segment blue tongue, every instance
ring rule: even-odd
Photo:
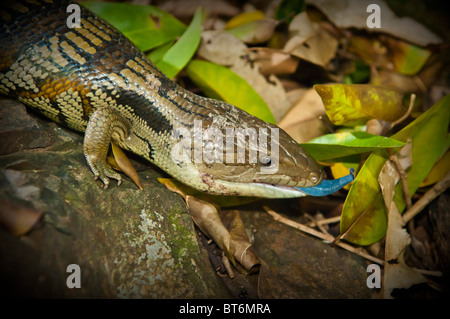
[[[350,167],[350,174],[340,178],[333,180],[324,180],[319,184],[315,186],[311,187],[294,187],[304,193],[311,196],[324,196],[329,195],[339,190],[346,185],[354,180],[355,176],[354,175],[354,169]]]

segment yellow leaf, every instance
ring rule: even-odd
[[[228,21],[225,27],[226,29],[230,29],[236,27],[255,21],[260,20],[264,18],[264,13],[258,10],[254,10],[256,11],[245,12],[241,13],[242,14],[237,15]]]
[[[314,88],[321,97],[328,116],[334,125],[351,125],[364,124],[370,119],[375,118],[390,122],[397,120],[405,113],[407,109],[403,104],[403,94],[397,91],[386,87],[363,84],[333,84],[331,85],[314,85]]]
[[[428,186],[434,184],[440,180],[441,180],[443,176],[445,176],[448,171],[450,171],[450,151],[447,151],[436,163],[428,175],[420,185],[419,187],[423,187]]]
[[[345,176],[348,175],[349,170],[346,166],[341,163],[333,163],[335,164],[331,165],[331,171],[334,178],[335,179],[337,179]],[[350,183],[345,186],[344,185],[344,189],[349,190],[352,183]]]

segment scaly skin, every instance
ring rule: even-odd
[[[110,178],[120,180],[120,175],[112,170],[106,163],[106,155],[111,141],[120,147],[135,153],[155,164],[178,180],[199,190],[215,194],[252,196],[273,198],[298,197],[306,195],[293,187],[313,187],[321,182],[323,173],[314,160],[294,141],[283,130],[279,129],[279,167],[275,174],[261,174],[262,163],[251,164],[245,163],[234,164],[220,163],[177,163],[172,160],[171,151],[179,141],[173,133],[176,128],[192,129],[195,120],[201,120],[203,129],[214,127],[222,131],[228,128],[278,129],[275,125],[269,124],[229,104],[195,95],[176,84],[159,71],[134,45],[112,26],[83,7],[81,11],[81,28],[70,29],[66,24],[67,16],[66,9],[69,2],[65,1],[46,2],[42,0],[30,1],[23,0],[1,5],[0,20],[0,92],[17,99],[36,111],[65,126],[85,133],[84,152],[91,169],[107,186]]]

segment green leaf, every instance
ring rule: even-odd
[[[378,183],[378,175],[389,156],[386,150],[379,150],[370,155],[353,183],[343,207],[341,222],[341,234],[347,232],[344,238],[348,241],[361,245],[369,245],[384,237],[386,230],[386,212]],[[405,142],[411,139],[412,143],[411,149],[412,165],[406,172],[409,193],[411,197],[426,177],[436,161],[442,153],[444,149],[448,147],[447,133],[450,117],[450,95],[447,95],[426,112],[391,138]],[[402,185],[397,183],[394,200],[400,212],[404,210],[406,206],[403,196]]]
[[[348,232],[345,236],[344,239],[353,243],[361,245],[369,245],[379,240],[385,236],[387,225],[387,221],[385,209],[380,187],[378,183],[378,176],[384,164],[389,156],[385,150],[380,150],[372,153],[366,161],[353,182],[344,205],[341,217],[340,230],[341,234]]]
[[[424,65],[430,56],[431,55],[430,51],[408,43],[400,41],[391,40],[390,51],[392,54],[392,58],[394,65],[394,70],[400,73],[407,75],[414,75],[421,70]]]
[[[275,120],[269,108],[266,103],[256,91],[242,78],[232,71],[225,67],[209,62],[197,60],[193,60],[186,66],[186,71],[188,75],[205,93],[209,97],[219,99],[238,107],[251,114],[267,122],[275,124]]]
[[[260,20],[252,21],[243,25],[228,29],[226,31],[234,35],[239,39],[246,43],[251,44],[257,44],[268,41],[274,33],[275,28],[278,22],[275,19],[265,18]]]
[[[279,3],[278,7],[276,9],[275,15],[275,19],[280,20],[284,19],[288,19],[287,24],[291,22],[294,16],[306,10],[306,1],[304,0],[281,0]]]
[[[314,85],[315,89],[320,96],[322,100],[327,114],[333,124],[338,125],[353,125],[362,124],[373,118],[380,119],[385,121],[392,122],[401,117],[407,110],[403,103],[403,93],[384,87],[366,84],[335,84],[333,85]]]
[[[170,48],[160,60],[156,62],[156,66],[167,76],[171,78],[175,77],[181,69],[183,69],[192,57],[197,49],[201,39],[201,29],[204,18],[203,12],[200,7],[196,11],[191,23],[187,29],[177,42]]]
[[[366,82],[370,79],[370,72],[371,74],[370,68],[368,65],[361,62],[357,60],[353,62],[355,70],[349,75],[349,77],[351,81],[352,82],[348,84],[354,84]]]
[[[147,56],[151,61],[155,64],[163,58],[163,57],[167,52],[173,45],[175,41],[176,40],[172,40],[159,46],[152,50]]]
[[[450,116],[450,94],[449,94],[436,103],[434,106],[406,127],[391,137],[406,142],[410,137],[412,140],[412,160],[413,164],[406,172],[408,175],[408,188],[411,196],[415,193],[419,186],[431,170],[435,163],[448,147],[447,131],[449,126]],[[394,199],[401,213],[405,209],[406,204],[403,198],[400,183],[396,189],[396,193]]]
[[[186,26],[181,22],[166,12],[152,6],[147,6],[135,5],[124,3],[110,3],[104,2],[86,1],[81,4],[113,25],[137,46],[140,50],[145,51],[163,44],[180,36],[186,30]]]
[[[380,38],[369,38],[365,36],[355,36],[350,39],[348,50],[356,55],[366,63],[373,66],[392,70],[392,71],[406,75],[414,75],[421,70],[431,55],[431,51],[417,46],[404,41],[399,40],[392,37],[383,38],[380,42]],[[383,51],[379,49],[383,47]]]
[[[342,132],[344,133],[327,134],[312,140],[310,142],[301,144],[301,145],[311,156],[317,160],[322,161],[344,157],[374,151],[383,148],[395,148],[404,146],[405,143],[391,138],[375,135],[364,132]]]

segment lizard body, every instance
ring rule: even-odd
[[[154,66],[150,60],[114,27],[81,6],[80,28],[69,28],[66,22],[68,1],[23,0],[9,4],[2,3],[0,14],[0,93],[17,99],[33,109],[58,123],[81,132],[85,132],[84,153],[88,163],[97,178],[101,179],[107,188],[111,178],[121,181],[121,175],[113,170],[106,162],[106,156],[111,142],[150,161],[178,180],[194,188],[214,194],[251,196],[273,198],[296,197],[305,196],[305,193],[295,187],[313,187],[321,183],[324,174],[318,164],[286,133],[275,125],[267,123],[229,104],[197,95],[183,88],[168,78]],[[196,123],[200,123],[202,129],[214,128],[222,132],[229,128],[255,129],[278,133],[275,145],[279,151],[276,171],[269,174],[262,172],[265,167],[271,165],[272,150],[268,162],[262,162],[260,158],[254,163],[238,163],[235,149],[231,151],[232,162],[174,161],[172,151],[181,140],[174,131],[192,130]],[[195,146],[189,145],[184,149],[195,152]],[[240,142],[234,138],[230,145],[234,147]]]

